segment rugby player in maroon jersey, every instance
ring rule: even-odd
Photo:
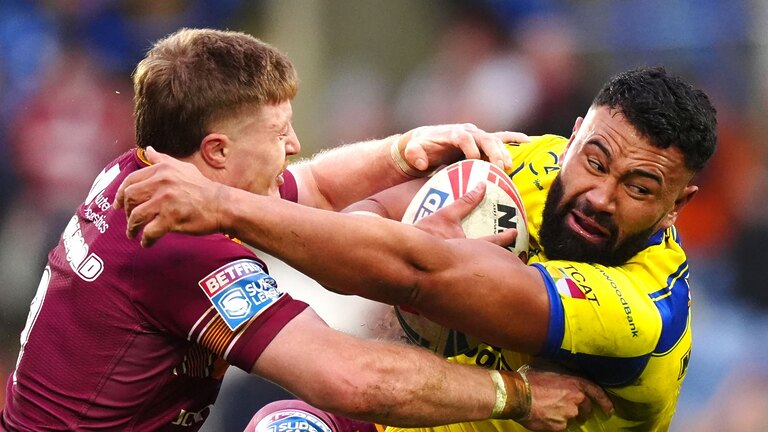
[[[208,179],[254,193],[275,196],[319,208],[336,209],[458,157],[485,155],[508,166],[501,142],[525,138],[515,133],[488,134],[470,125],[427,127],[384,139],[345,147],[286,170],[286,158],[299,152],[300,145],[291,124],[291,100],[296,95],[297,76],[288,58],[269,46],[243,33],[184,29],[158,42],[136,68],[134,78],[137,149],[126,152],[104,168],[65,229],[58,245],[51,252],[23,331],[17,368],[10,379],[0,430],[198,430],[211,411],[228,364],[265,377],[318,407],[354,418],[401,425],[427,425],[493,417],[515,418],[540,429],[557,430],[569,419],[589,412],[592,398],[607,410],[609,403],[601,389],[582,379],[545,372],[529,372],[530,389],[521,375],[514,372],[495,375],[478,368],[453,365],[419,348],[358,339],[331,329],[305,304],[281,292],[262,261],[236,240],[221,234],[198,237],[171,234],[150,249],[142,248],[138,239],[126,239],[126,213],[111,206],[123,178],[148,166],[143,149],[149,145],[197,167]],[[299,247],[301,239],[285,238]]]

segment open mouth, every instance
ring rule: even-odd
[[[578,233],[588,241],[594,243],[602,243],[606,241],[610,238],[610,231],[606,228],[594,221],[594,219],[588,217],[575,210],[568,213],[567,223],[571,228]]]

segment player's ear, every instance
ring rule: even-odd
[[[573,127],[571,136],[570,137],[568,143],[563,151],[564,152],[560,155],[561,159],[563,158],[567,151],[574,141],[577,134],[584,120],[584,118],[580,116],[576,118],[576,120]]]
[[[570,138],[570,141],[572,141],[576,135],[582,124],[584,120],[584,118],[580,116],[578,116],[575,122],[572,130],[572,134]]]
[[[219,133],[210,133],[203,138],[200,145],[200,153],[205,163],[214,168],[222,168],[226,165],[226,161],[229,154],[229,149],[230,141],[227,135]]]
[[[698,186],[694,185],[688,185],[683,189],[675,202],[674,207],[665,217],[661,224],[661,228],[665,229],[668,228],[674,224],[681,210],[687,203],[691,201],[698,191]]]

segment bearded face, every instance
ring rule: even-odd
[[[549,260],[564,260],[594,263],[609,266],[622,265],[644,248],[650,237],[655,232],[655,224],[634,234],[629,235],[620,242],[618,227],[612,215],[595,209],[587,200],[580,200],[578,195],[566,201],[563,181],[559,174],[554,181],[547,197],[543,214],[543,220],[539,235],[539,242]],[[602,235],[600,241],[589,240],[568,226],[566,222],[566,216],[574,213],[588,219],[596,225],[600,226]]]

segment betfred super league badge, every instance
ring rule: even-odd
[[[261,265],[256,260],[242,259],[227,264],[212,272],[206,277],[199,281],[200,286],[231,330],[235,330],[245,322],[264,311],[281,297],[282,293],[278,290],[276,281],[264,271]]]
[[[283,409],[269,415],[259,421],[254,430],[258,432],[332,432],[331,428],[322,420],[316,416],[308,412],[297,409]]]

